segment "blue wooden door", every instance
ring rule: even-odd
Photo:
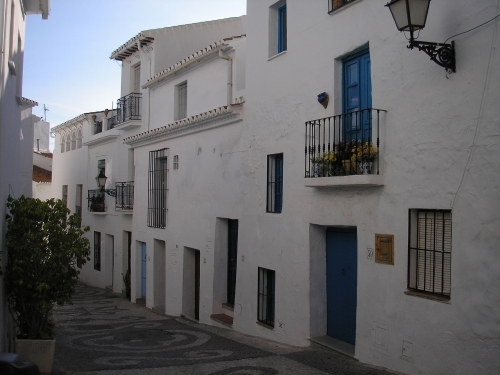
[[[351,344],[355,346],[356,324],[357,288],[357,238],[356,229],[332,229],[327,232],[326,277],[327,275],[327,335]]]
[[[351,56],[343,61],[343,98],[344,130],[347,142],[356,139],[365,142],[372,142],[371,127],[372,121],[372,116],[370,108],[372,107],[371,84],[371,65],[369,52],[365,51],[358,54]]]
[[[146,243],[142,242],[141,243],[141,298],[146,298],[146,284],[147,278],[146,280],[147,270],[147,260]]]

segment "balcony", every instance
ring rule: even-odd
[[[379,186],[384,184],[380,170],[382,158],[380,158],[380,118],[387,111],[370,108],[342,114],[330,117],[306,122],[305,153],[305,185],[314,187],[333,186],[368,185]]]
[[[103,128],[103,121],[95,121],[94,124],[94,134],[97,134],[102,132]]]
[[[141,125],[141,101],[142,93],[132,93],[117,100],[117,109],[116,122],[115,127],[118,129],[126,129],[136,127]]]
[[[98,189],[96,190],[88,190],[88,211],[91,212],[106,212],[105,197],[105,193]]]
[[[115,209],[124,210],[133,210],[134,200],[134,181],[129,182],[116,182],[116,198]]]
[[[107,119],[107,130],[111,130],[112,129],[116,126],[117,122],[117,117],[115,116],[113,116]]]

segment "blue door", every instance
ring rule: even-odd
[[[345,117],[344,122],[344,133],[346,137],[346,141],[357,140],[362,140],[364,143],[372,141],[371,127],[372,121],[372,116],[370,108],[372,107],[371,84],[371,69],[370,56],[368,51],[364,51],[355,55],[351,56],[343,61],[343,112]]]
[[[327,231],[326,275],[327,277],[327,335],[355,346],[356,324],[357,288],[357,236],[356,229],[347,228],[343,229],[332,229]]]
[[[146,273],[147,267],[147,258],[146,247],[146,243],[142,242],[141,243],[141,298],[145,299],[146,297],[146,280],[147,271]]]

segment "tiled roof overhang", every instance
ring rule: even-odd
[[[30,107],[38,106],[38,102],[32,100],[24,97],[21,97],[21,102],[23,106]]]
[[[177,121],[173,123],[125,138],[123,142],[133,147],[141,146],[184,135],[214,127],[231,124],[242,121],[240,114],[233,112],[232,106],[224,106],[193,116]]]
[[[178,73],[179,70],[187,68],[194,63],[213,54],[217,53],[221,50],[226,53],[230,47],[227,43],[233,40],[244,38],[247,36],[245,35],[241,35],[239,36],[235,36],[228,38],[223,39],[213,43],[203,49],[196,52],[187,57],[173,65],[163,70],[147,80],[147,82],[141,87],[145,89],[162,81],[174,74]]]
[[[138,51],[138,45],[139,43],[141,48],[150,44],[154,41],[154,37],[147,36],[140,32],[139,34],[132,38],[124,44],[114,51],[111,54],[110,58],[119,61],[123,61],[134,53]]]

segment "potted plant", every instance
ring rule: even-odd
[[[16,352],[30,361],[37,363],[42,373],[51,372],[55,344],[54,337],[54,325],[52,319],[52,309],[56,304],[60,305],[71,302],[78,279],[79,272],[76,267],[76,263],[83,264],[89,260],[90,248],[89,240],[83,236],[90,228],[80,226],[80,220],[77,214],[71,214],[64,201],[52,199],[44,201],[22,196],[17,200],[9,196],[7,204],[8,211],[7,220],[6,245],[8,257],[4,278],[8,305],[17,329]]]
[[[89,197],[90,203],[90,211],[93,212],[105,212],[105,198],[104,193],[98,192],[98,193],[90,198]]]
[[[376,159],[378,152],[373,146],[371,142],[367,142],[363,144],[360,140],[355,146],[352,150],[351,163],[358,163],[358,167],[362,174],[371,174],[373,162]]]

